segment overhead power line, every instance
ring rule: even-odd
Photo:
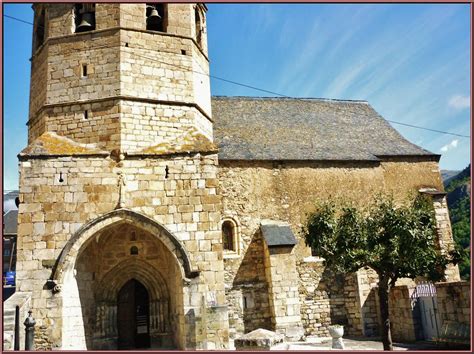
[[[156,58],[149,57],[135,52],[132,52],[133,55],[145,58],[166,65],[189,71],[214,79],[235,85],[274,95],[281,97],[293,99],[297,100],[302,98],[292,97],[287,95],[246,84],[241,83],[231,80],[213,75],[205,73],[175,64],[164,62]],[[386,121],[391,123],[409,127],[438,133],[443,134],[467,138],[470,138],[470,136],[433,129],[419,126],[391,120],[385,119]],[[6,17],[24,23],[28,24],[33,25],[33,23],[8,15],[3,15]],[[98,46],[91,49],[100,49],[107,48],[110,46]],[[80,51],[83,49],[72,49],[76,51]]]

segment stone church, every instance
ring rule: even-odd
[[[441,251],[452,247],[451,229],[436,155],[405,140],[365,101],[237,97],[211,97],[210,90],[205,4],[52,4],[36,3],[35,8],[27,147],[19,154],[20,188],[17,264],[17,293],[27,295],[36,323],[36,349],[132,349],[136,348],[227,349],[234,338],[260,327],[284,334],[289,340],[309,336],[326,336],[330,323],[344,324],[349,335],[373,335],[378,333],[377,299],[373,290],[377,280],[370,268],[345,276],[329,274],[301,237],[301,228],[316,201],[340,197],[364,206],[379,192],[392,193],[399,202],[410,192],[431,193],[436,207]],[[446,279],[460,279],[456,266],[447,270]]]

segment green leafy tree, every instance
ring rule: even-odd
[[[311,214],[303,230],[306,242],[317,254],[325,259],[326,266],[336,271],[348,273],[356,271],[363,267],[371,267],[378,275],[378,291],[382,324],[382,338],[384,350],[393,350],[391,336],[389,314],[389,290],[399,278],[424,276],[433,281],[442,280],[447,263],[459,261],[455,252],[447,256],[442,256],[437,248],[436,223],[431,198],[420,195],[408,205],[397,207],[391,198],[379,198],[363,212],[352,206],[337,208],[334,202],[329,202],[319,205],[315,212]]]

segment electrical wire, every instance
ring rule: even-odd
[[[156,58],[149,57],[132,51],[133,55],[157,62],[166,65],[174,67],[191,72],[209,77],[210,78],[228,83],[262,92],[268,93],[274,95],[281,97],[293,99],[297,100],[302,98],[297,98],[286,95],[276,92],[264,89],[254,86],[237,82],[235,81],[220,77],[206,73],[194,70],[190,68],[170,63],[164,62]],[[391,120],[385,119],[386,121],[391,123],[409,127],[438,133],[443,134],[450,135],[467,138],[470,138],[470,136],[433,129],[414,125],[395,121]],[[27,24],[34,25],[33,23],[8,15],[3,15],[6,17]],[[109,46],[98,46],[90,49],[98,49],[109,48]],[[77,51],[83,51],[83,49],[71,49]],[[130,14],[126,11],[123,12]]]

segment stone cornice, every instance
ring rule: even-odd
[[[82,37],[101,34],[109,32],[116,32],[121,30],[138,32],[142,33],[146,33],[156,35],[172,37],[190,40],[194,43],[195,46],[206,60],[209,64],[209,59],[202,49],[193,37],[191,37],[175,34],[163,32],[152,31],[126,27],[117,26],[109,28],[79,33],[73,33],[66,35],[51,37],[46,38],[41,46],[35,51],[30,59],[32,61],[35,57],[39,56],[43,48],[50,44],[55,44],[64,40],[65,39],[72,39],[81,40]]]

